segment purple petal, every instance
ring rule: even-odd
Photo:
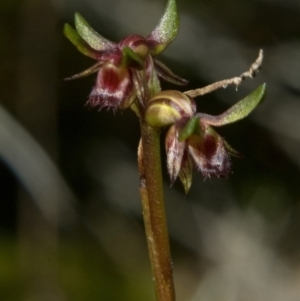
[[[91,93],[87,105],[94,107],[98,107],[101,109],[104,107],[111,108],[115,110],[119,108],[126,108],[131,104],[135,97],[135,92],[132,77],[131,71],[125,68],[119,68],[111,64],[107,63],[99,70],[96,82],[96,84]]]
[[[223,141],[223,139],[210,128],[206,128],[205,131],[204,137],[195,136],[191,137],[188,141],[189,147],[189,152],[196,166],[202,173],[204,177],[209,177],[214,176],[221,177],[225,177],[229,175],[231,167],[230,157],[225,148]]]

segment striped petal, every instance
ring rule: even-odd
[[[165,142],[165,146],[167,155],[167,167],[169,175],[170,175],[171,183],[173,183],[176,179],[180,171],[181,167],[182,160],[185,148],[185,142],[179,142],[178,137],[178,133],[177,129],[175,125],[171,126],[167,133]]]

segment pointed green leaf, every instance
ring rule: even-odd
[[[108,50],[114,48],[116,44],[112,42],[103,37],[93,29],[85,19],[78,13],[76,13],[75,16],[75,27],[80,36],[94,49],[100,51]]]
[[[147,42],[149,43],[151,55],[156,55],[163,51],[172,41],[176,36],[178,32],[179,26],[179,19],[177,9],[176,0],[168,0],[165,12],[159,23],[149,36],[147,38]]]
[[[221,126],[235,122],[240,120],[244,118],[250,114],[264,98],[266,84],[262,84],[255,90],[243,99],[238,102],[229,109],[223,113],[217,116],[213,116],[205,114],[197,114],[201,119],[203,123],[210,125],[217,126]]]
[[[184,141],[189,138],[192,134],[200,134],[200,129],[199,118],[200,117],[196,116],[192,118],[191,118],[181,130],[179,130],[179,134],[178,139],[180,142]]]
[[[64,35],[65,35],[78,50],[85,55],[90,57],[96,59],[98,55],[96,51],[89,46],[79,35],[76,30],[72,28],[73,27],[68,24],[65,24],[63,30]]]

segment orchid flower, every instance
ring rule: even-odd
[[[92,107],[119,109],[124,109],[130,107],[137,97],[139,101],[145,107],[145,100],[161,90],[158,76],[175,84],[182,85],[187,83],[187,81],[176,75],[167,67],[161,62],[153,57],[162,52],[172,41],[177,35],[179,24],[177,9],[175,0],[169,0],[165,12],[160,21],[153,31],[145,38],[139,35],[131,35],[123,39],[119,43],[115,43],[103,37],[93,29],[83,17],[78,13],[75,14],[75,29],[67,23],[64,27],[64,34],[77,48],[83,54],[96,60],[96,64],[84,71],[66,79],[69,80],[79,78],[93,73],[98,72],[96,82],[89,97],[87,104]]]
[[[178,33],[179,21],[176,4],[176,0],[168,0],[165,12],[156,27],[148,36],[144,37],[136,34],[126,37],[117,43],[111,41],[103,37],[94,30],[80,14],[75,13],[75,29],[67,23],[64,27],[64,34],[76,47],[83,54],[95,60],[96,64],[84,71],[68,78],[70,80],[82,77],[97,72],[97,79],[87,102],[87,106],[116,110],[129,108],[133,110],[139,119],[141,134],[140,143],[138,149],[138,164],[140,180],[139,188],[142,204],[145,229],[153,275],[156,296],[158,301],[175,301],[175,295],[170,251],[164,203],[163,182],[161,167],[160,137],[164,128],[168,128],[166,133],[165,144],[167,156],[167,168],[172,184],[179,177],[187,194],[191,186],[193,170],[200,171],[205,179],[213,176],[226,177],[231,173],[231,156],[241,156],[215,131],[215,127],[223,126],[237,121],[246,117],[262,101],[265,90],[265,84],[261,85],[257,89],[223,113],[217,116],[197,112],[195,97],[200,96],[231,85],[239,86],[247,78],[253,78],[260,69],[263,59],[263,50],[259,50],[259,55],[247,71],[238,76],[216,82],[204,87],[184,92],[173,90],[161,91],[160,78],[178,85],[184,85],[188,81],[176,75],[167,67],[155,57],[163,51],[171,43]]]
[[[230,155],[239,157],[241,155],[236,151],[215,131],[213,127],[223,126],[235,122],[244,118],[262,101],[265,90],[265,83],[250,94],[238,102],[229,109],[220,115],[214,116],[202,113],[196,113],[195,101],[188,95],[175,91],[163,91],[157,94],[150,100],[148,109],[146,113],[146,119],[152,126],[157,127],[170,126],[165,138],[165,145],[167,156],[167,167],[172,183],[179,177],[187,193],[191,187],[193,169],[199,170],[206,179],[212,176],[223,177],[227,177],[231,171],[231,164]]]

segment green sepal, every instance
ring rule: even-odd
[[[196,117],[191,118],[179,132],[178,140],[181,142],[187,140],[190,136],[194,134],[199,135],[200,133],[200,120],[198,116],[194,116]]]
[[[189,155],[187,159],[181,167],[181,169],[179,173],[179,178],[184,188],[185,192],[186,196],[187,195],[190,189],[192,183],[193,169],[193,163]]]
[[[151,55],[156,55],[163,51],[173,40],[176,36],[178,32],[179,26],[179,18],[177,10],[176,0],[168,0],[165,12],[161,19],[159,23],[149,36],[147,37],[147,41],[150,45],[150,51]]]
[[[156,95],[161,91],[161,87],[160,80],[154,66],[153,58],[150,55],[149,57],[149,61],[148,63],[150,68],[148,68],[149,72],[147,75],[149,79],[147,80],[148,86],[149,99],[150,99]],[[149,104],[145,104],[143,105],[147,105]],[[146,74],[143,75],[146,76]]]
[[[263,99],[264,93],[265,95],[265,90],[266,84],[262,84],[256,89],[251,93],[243,99],[238,102],[228,110],[221,115],[220,114],[222,123],[221,125],[223,125],[235,122],[244,118],[250,114],[258,105]]]
[[[216,126],[221,126],[236,122],[244,118],[250,114],[258,105],[263,99],[265,94],[266,84],[264,83],[251,93],[243,99],[238,102],[229,109],[223,113],[217,116],[213,116],[205,114],[200,113],[198,115],[205,124]]]
[[[95,64],[89,68],[81,72],[70,77],[63,79],[66,80],[72,80],[84,77],[94,73],[98,71],[103,63],[101,62],[99,62]]]
[[[85,55],[95,59],[97,59],[98,55],[96,51],[89,46],[81,37],[73,27],[67,23],[64,25],[63,32],[64,34],[79,51]]]
[[[80,36],[82,37],[84,41],[94,49],[98,51],[103,51],[108,50],[116,46],[113,42],[112,42],[103,37],[93,29],[85,19],[77,12],[76,14],[75,12],[75,27]]]

